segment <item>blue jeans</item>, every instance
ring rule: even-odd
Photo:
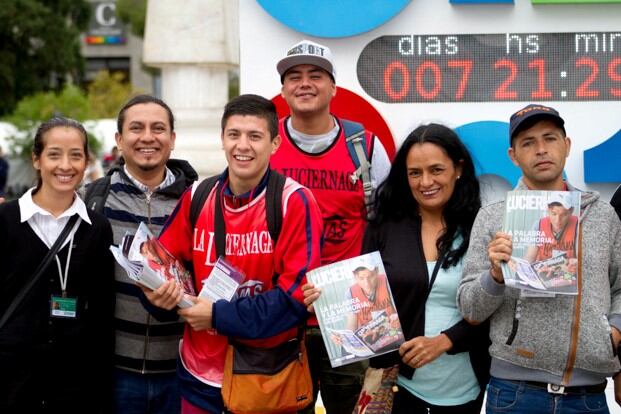
[[[584,414],[588,413],[609,414],[604,392],[598,393],[580,393],[560,395],[549,393],[545,389],[532,386],[520,381],[509,381],[492,377],[487,389],[486,414],[514,413],[525,414]]]
[[[114,396],[115,412],[119,414],[176,414],[180,413],[181,406],[177,376],[175,372],[162,374],[140,374],[116,368],[115,373]]]

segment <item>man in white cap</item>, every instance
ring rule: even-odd
[[[336,72],[330,48],[308,40],[303,40],[290,48],[277,65],[282,85],[281,94],[290,108],[290,115],[280,120],[279,133],[282,139],[281,145],[270,161],[273,168],[297,181],[312,191],[321,209],[324,225],[324,243],[322,249],[322,264],[331,263],[360,255],[365,225],[366,208],[372,193],[388,174],[390,167],[390,161],[380,141],[360,124],[338,118],[330,113],[330,104],[337,92],[335,81]],[[320,386],[323,403],[328,414],[351,413],[359,395],[366,363],[355,363],[332,369],[314,316],[308,320],[307,345],[316,398]],[[307,409],[308,413],[314,412],[313,403]]]
[[[480,209],[472,229],[468,251],[464,260],[463,278],[458,289],[457,301],[464,318],[472,323],[490,320],[491,379],[487,389],[486,414],[501,413],[608,413],[605,392],[607,378],[619,371],[620,366],[616,356],[621,337],[621,224],[612,207],[595,192],[581,192],[580,208],[574,213],[579,215],[578,238],[575,242],[578,291],[576,295],[557,295],[553,297],[532,297],[517,289],[506,288],[500,264],[509,261],[513,250],[511,235],[501,232],[505,205],[504,200]],[[571,147],[571,140],[566,136],[564,121],[555,109],[539,104],[531,104],[514,113],[510,119],[510,146],[508,153],[513,163],[521,169],[522,175],[517,186],[517,190],[579,191],[563,179],[563,169]],[[567,208],[566,200],[560,198],[548,204],[553,208]]]

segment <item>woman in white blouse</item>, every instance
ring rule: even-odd
[[[19,199],[0,205],[0,250],[3,263],[0,269],[0,412],[65,413],[106,412],[110,399],[113,345],[113,263],[109,249],[112,239],[111,227],[103,216],[87,210],[75,191],[83,177],[87,161],[88,141],[86,132],[80,122],[55,116],[37,129],[32,155],[33,165],[37,172],[38,184]],[[40,266],[66,225],[69,230],[58,251],[41,270]]]

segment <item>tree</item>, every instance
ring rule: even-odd
[[[90,11],[89,5],[83,0],[2,0],[0,11],[0,116],[12,112],[17,102],[23,97],[39,91],[61,90],[67,75],[77,79],[83,72],[83,61],[80,54],[79,35],[87,27]]]
[[[111,74],[107,71],[99,71],[94,80],[88,87],[88,101],[90,108],[90,113],[93,118],[116,118],[118,112],[122,106],[133,94],[139,91],[132,91],[132,85],[123,81],[125,77],[123,73],[113,73]]]
[[[130,25],[133,34],[142,38],[144,34],[146,18],[146,14],[147,0],[117,0],[116,9],[117,14],[123,22]]]
[[[90,117],[90,112],[87,96],[77,87],[68,83],[59,93],[49,92],[40,92],[21,100],[13,113],[4,119],[13,124],[18,129],[18,133],[14,136],[6,138],[10,145],[10,153],[28,159],[31,154],[36,130],[40,123],[47,120],[56,115],[74,119],[82,122]],[[93,134],[89,133],[89,146],[96,154],[101,148],[101,143]]]

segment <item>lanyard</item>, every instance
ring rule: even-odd
[[[57,265],[57,269],[59,277],[60,285],[62,293],[62,297],[66,297],[66,290],[68,278],[69,265],[71,257],[72,249],[75,233],[74,229],[76,228],[75,224],[71,230],[71,234],[68,245],[69,244],[67,257],[64,274],[63,274],[62,270],[62,266],[58,255],[55,255],[55,260]],[[42,230],[37,224],[35,224],[38,229],[41,236],[44,240],[47,245],[53,245],[49,241],[46,234]],[[79,217],[76,222],[79,226],[80,221]],[[59,249],[63,247],[61,245]]]
[[[55,255],[55,258],[57,266],[62,294],[62,297],[66,297],[66,290],[68,278],[68,274],[74,238],[75,232],[73,232],[69,240],[69,244],[67,258],[65,266],[64,276],[61,269],[61,263],[58,255]]]

